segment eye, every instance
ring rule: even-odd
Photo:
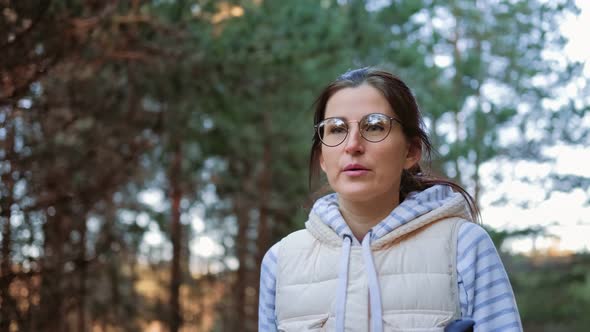
[[[389,124],[389,118],[388,118],[381,114],[372,114],[367,116],[362,125],[364,132],[381,132],[386,131]]]
[[[343,126],[333,126],[329,129],[329,133],[336,134],[340,133],[344,133],[346,132],[346,128]]]
[[[385,130],[384,126],[381,124],[367,124],[365,127],[365,131],[368,132],[382,131]]]
[[[328,134],[346,134],[348,130],[347,124],[343,120],[337,119],[329,119],[324,123],[325,129],[325,133]]]

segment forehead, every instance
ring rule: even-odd
[[[379,90],[367,84],[363,84],[357,87],[352,87],[341,89],[331,96],[326,105],[325,114],[325,118],[332,117],[342,117],[351,120],[358,120],[367,114],[374,113],[382,113],[391,116],[395,116],[394,112],[386,99]]]

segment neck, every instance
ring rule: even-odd
[[[344,219],[355,237],[361,242],[369,230],[385,218],[393,209],[399,205],[399,195],[393,195],[394,197],[388,197],[388,199],[371,200],[359,202],[357,201],[350,201],[343,198],[339,197],[339,209]]]

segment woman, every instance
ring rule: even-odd
[[[521,323],[509,280],[494,245],[485,231],[475,223],[479,214],[472,198],[459,186],[448,181],[423,175],[419,164],[422,155],[429,157],[431,148],[417,104],[410,90],[401,80],[389,73],[371,68],[363,68],[347,72],[325,88],[315,103],[315,132],[310,159],[310,184],[317,178],[320,167],[334,193],[318,199],[311,210],[305,229],[292,233],[271,248],[263,258],[260,284],[259,331],[442,331],[522,331]]]

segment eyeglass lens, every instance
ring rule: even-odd
[[[371,142],[378,142],[386,138],[391,129],[391,118],[383,114],[375,113],[364,116],[358,123],[361,136],[365,139]],[[349,125],[343,118],[329,118],[322,121],[318,126],[318,135],[323,143],[329,146],[335,146],[341,144],[347,137],[349,130]]]

